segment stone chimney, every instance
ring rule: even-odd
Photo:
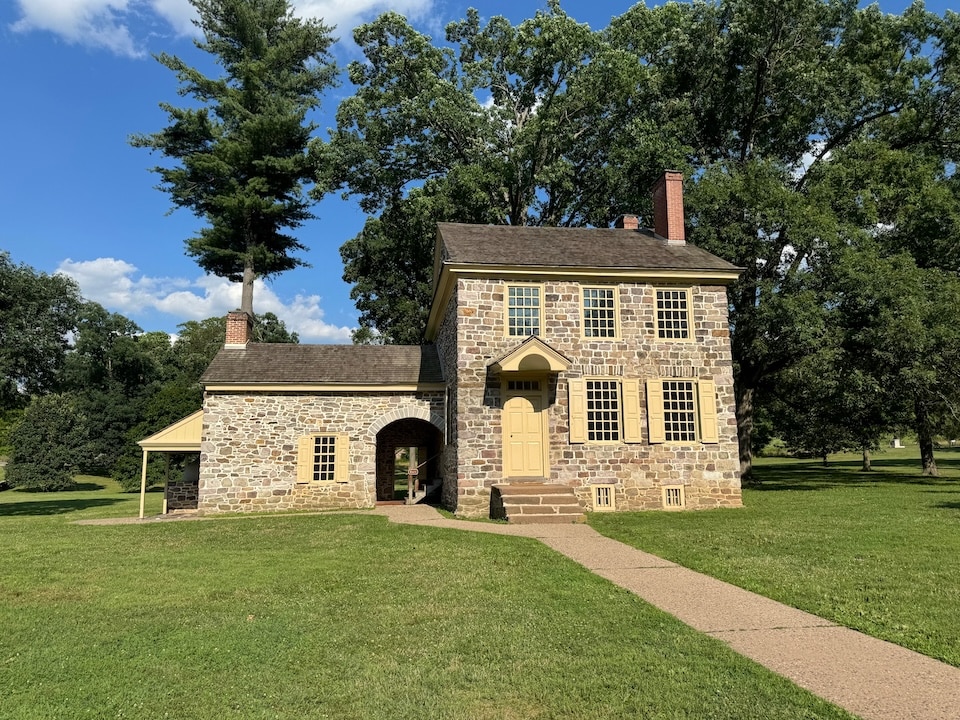
[[[252,336],[253,319],[246,312],[239,310],[228,312],[226,320],[226,329],[225,348],[234,349],[240,349],[245,348]]]
[[[683,206],[682,173],[675,171],[666,170],[653,186],[654,226],[654,233],[672,245],[685,245],[684,213]]]
[[[626,214],[618,217],[615,222],[615,228],[620,229],[635,230],[639,230],[639,217],[635,215]]]

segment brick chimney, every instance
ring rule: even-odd
[[[682,173],[675,171],[666,170],[653,186],[654,226],[654,231],[656,235],[666,240],[668,244],[679,245],[685,244],[684,214],[683,205]]]
[[[615,222],[615,228],[620,229],[635,230],[639,230],[639,217],[635,215],[627,214],[618,217]]]
[[[240,349],[245,348],[252,336],[253,319],[246,312],[239,310],[228,312],[226,320],[226,328],[225,347],[232,349]]]

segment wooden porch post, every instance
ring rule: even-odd
[[[162,510],[162,514],[166,515],[168,511],[168,490],[170,474],[170,452],[165,453],[165,477]]]
[[[141,484],[140,497],[139,518],[143,520],[144,516],[145,495],[146,489],[147,467],[148,451],[147,449],[143,449],[142,465]]]

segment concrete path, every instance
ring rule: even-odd
[[[786,677],[802,687],[867,720],[960,720],[960,669],[838,625],[685,568],[602,536],[587,525],[509,525],[446,519],[430,506],[382,506],[373,511],[395,522],[534,538],[700,631],[722,640],[737,652]]]

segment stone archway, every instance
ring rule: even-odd
[[[398,448],[416,447],[422,449],[419,463],[423,464],[420,470],[419,479],[425,485],[440,478],[440,456],[443,445],[442,433],[434,424],[424,419],[407,417],[388,423],[376,433],[376,500],[380,502],[398,499],[395,488],[396,452]]]

